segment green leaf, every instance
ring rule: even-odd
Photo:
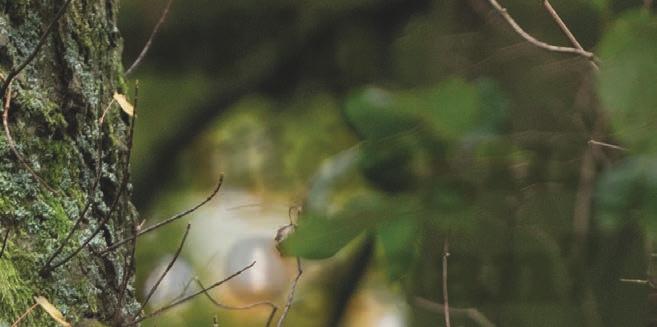
[[[454,78],[441,83],[434,87],[427,89],[410,91],[401,94],[399,98],[400,106],[414,110],[417,114],[422,116],[442,138],[449,140],[457,140],[469,133],[476,127],[479,122],[479,96],[476,88],[460,78]]]
[[[399,279],[404,276],[411,266],[416,256],[417,223],[417,219],[396,219],[380,225],[377,230],[378,239],[382,246],[386,260],[386,266],[389,278],[393,281]]]
[[[301,257],[309,259],[321,259],[331,257],[362,233],[380,224],[396,218],[413,217],[418,211],[416,202],[413,198],[407,199],[396,197],[388,197],[377,193],[373,193],[353,200],[339,213],[330,217],[325,217],[305,215],[300,218],[298,227],[279,247],[284,255]]]
[[[634,152],[657,151],[657,139],[653,134],[657,121],[657,19],[644,11],[632,11],[620,17],[602,39],[598,52],[602,61],[598,90],[603,104],[611,113],[611,118],[614,134]]]
[[[366,140],[371,139],[378,140],[388,137],[393,136],[413,128],[418,124],[416,117],[407,110],[399,105],[394,94],[379,88],[370,87],[349,97],[346,102],[345,109],[345,116],[347,120],[360,135]]]

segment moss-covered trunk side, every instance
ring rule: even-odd
[[[80,229],[68,243],[58,261],[80,245],[108,212],[110,204],[117,195],[124,170],[129,117],[115,108],[110,111],[102,127],[98,125],[98,118],[116,91],[124,92],[120,54],[122,42],[116,24],[118,0],[73,0],[36,58],[14,81],[9,124],[18,149],[30,165],[57,193],[53,193],[38,183],[12,152],[4,133],[0,134],[0,236],[10,229],[7,247],[0,261],[0,325],[9,324],[34,303],[33,296],[44,296],[65,314],[70,323],[92,318],[109,325],[120,325],[138,309],[130,283],[121,297],[122,278],[134,268],[127,268],[132,246],[126,246],[105,257],[94,255],[94,250],[100,250],[115,241],[129,236],[136,217],[135,211],[129,201],[130,191],[121,195],[117,209],[102,232],[74,258],[45,278],[38,274],[49,256],[62,241],[74,223],[91,193],[95,200]],[[0,73],[3,77],[32,51],[45,27],[54,17],[65,0],[0,0]],[[38,308],[24,322],[23,326],[48,326],[57,324]],[[98,135],[102,135],[102,176],[98,190],[91,192],[97,166],[96,143]]]

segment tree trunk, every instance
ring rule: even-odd
[[[0,326],[10,324],[34,303],[33,296],[43,296],[64,313],[67,320],[72,323],[96,321],[113,326],[123,325],[138,309],[131,283],[134,269],[133,257],[134,243],[103,256],[96,254],[111,243],[131,235],[137,214],[130,202],[129,185],[121,193],[121,184],[127,172],[127,136],[129,132],[129,117],[115,107],[109,111],[101,127],[98,122],[99,116],[108,105],[115,91],[124,93],[126,89],[120,57],[122,42],[116,24],[118,0],[73,0],[57,22],[37,56],[13,81],[8,123],[19,155],[25,158],[26,165],[20,162],[4,132],[0,136],[0,242],[9,231],[6,247],[0,259]],[[37,45],[39,38],[64,4],[65,0],[0,0],[0,73],[4,79],[13,68],[21,64]],[[51,263],[57,263],[79,248],[99,228],[99,234],[76,255],[59,267],[45,274],[42,269],[55,250],[63,243],[90,198],[90,209],[62,251]],[[56,322],[41,310],[37,308],[20,323],[24,326],[56,326]],[[93,188],[97,167],[102,164],[102,174],[97,188]],[[97,159],[97,145],[100,136],[102,147],[101,163]],[[106,215],[109,219],[106,225],[100,224]],[[116,198],[115,210],[109,210]]]

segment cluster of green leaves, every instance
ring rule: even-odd
[[[488,174],[487,169],[500,162],[491,159],[490,152],[509,157],[513,152],[500,135],[507,123],[508,101],[494,81],[485,78],[470,83],[460,78],[452,78],[432,87],[398,91],[388,91],[380,88],[370,87],[355,93],[347,99],[344,108],[344,117],[362,140],[355,166],[371,187],[363,195],[353,197],[336,213],[310,212],[300,219],[298,230],[283,243],[282,247],[287,254],[314,259],[326,258],[334,255],[362,233],[373,233],[380,242],[386,258],[389,275],[393,280],[403,276],[419,254],[417,247],[418,229],[428,223],[446,233],[450,230],[464,230],[473,226],[471,212],[474,205],[478,186],[481,182],[478,178]],[[472,168],[469,173],[462,170],[467,166]]]

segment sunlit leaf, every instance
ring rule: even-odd
[[[134,112],[134,106],[127,100],[126,96],[118,93],[114,93],[113,97],[119,105],[124,112],[130,116],[133,116]]]
[[[34,297],[35,301],[56,321],[61,325],[67,327],[72,327],[65,319],[62,313],[43,296],[38,296]]]
[[[610,112],[614,133],[632,152],[657,151],[657,138],[653,136],[657,120],[657,93],[655,89],[657,85],[657,19],[646,11],[632,11],[619,18],[612,27],[604,36],[598,51],[602,61],[598,90],[603,103]]]

